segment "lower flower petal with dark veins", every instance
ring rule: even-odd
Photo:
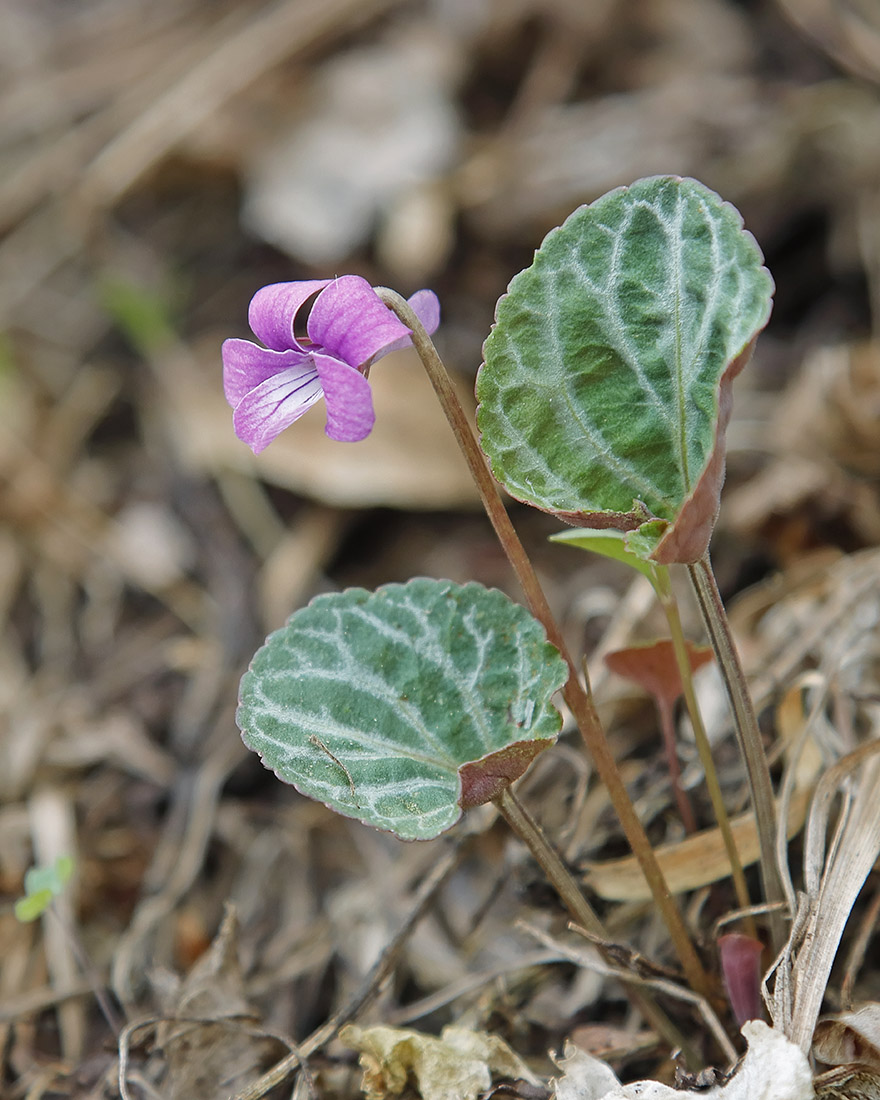
[[[300,418],[323,395],[322,385],[313,363],[309,361],[275,375],[248,392],[234,408],[233,422],[236,435],[252,449],[255,454],[259,453],[286,428]]]
[[[226,399],[233,408],[251,391],[274,376],[291,369],[301,367],[314,374],[314,366],[309,355],[297,350],[275,351],[260,347],[252,342],[241,339],[228,339],[222,344],[223,380]]]

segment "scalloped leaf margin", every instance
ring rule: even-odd
[[[643,527],[642,537],[628,543],[638,555],[664,564],[697,561],[706,551],[717,514],[724,473],[724,436],[731,409],[731,383],[750,357],[755,340],[771,314],[773,283],[758,247],[737,210],[696,180],[662,175],[611,192],[577,211],[545,238],[531,266],[516,276],[499,302],[477,381],[478,419],[482,445],[496,478],[511,494],[576,526],[633,532]]]
[[[567,665],[532,615],[500,592],[478,585],[419,578],[404,584],[389,584],[373,592],[359,588],[317,597],[266,640],[242,680],[237,720],[244,740],[281,779],[338,812],[406,839],[431,839],[455,824],[464,808],[488,801],[524,772],[534,757],[557,740],[562,718],[550,699],[567,679]]]

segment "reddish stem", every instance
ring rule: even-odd
[[[549,640],[568,663],[569,678],[562,692],[573,715],[601,780],[605,786],[631,848],[638,861],[666,925],[687,980],[693,990],[705,996],[711,996],[711,984],[685,926],[684,922],[630,798],[600,723],[593,701],[579,681],[577,671],[527,554],[507,514],[494,479],[436,348],[413,310],[397,292],[384,288],[375,288],[378,295],[412,331],[412,340],[470,469],[486,512],[522,588],[529,608],[545,628]]]
[[[678,808],[687,833],[695,833],[698,827],[693,807],[681,780],[681,770],[677,752],[677,740],[674,721],[673,707],[669,702],[661,697],[656,697],[656,703],[660,720],[671,783]]]

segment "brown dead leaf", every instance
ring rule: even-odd
[[[813,1078],[813,1085],[816,1095],[816,1100],[880,1100],[880,1077],[868,1066],[838,1066]]]
[[[729,874],[729,866],[720,829],[710,828],[693,834],[678,842],[656,846],[655,853],[671,893],[684,893],[720,880]],[[651,895],[642,871],[634,857],[630,856],[619,859],[584,864],[586,886],[602,898],[621,901],[650,901]],[[731,829],[742,866],[747,867],[755,863],[760,855],[754,816],[750,812],[731,818]],[[796,834],[803,825],[811,794],[811,788],[796,790],[789,805],[788,836]]]
[[[867,344],[818,348],[811,352],[778,401],[763,436],[772,442],[775,459],[753,478],[726,496],[723,521],[738,531],[756,532],[772,520],[790,516],[802,526],[804,539],[812,526],[842,515],[865,541],[875,542],[880,533],[880,496],[875,485],[880,474],[880,447],[877,425],[880,414],[880,344]]]
[[[679,894],[715,882],[726,876],[729,870],[720,828],[703,830],[674,843],[658,846],[655,851],[671,891]],[[804,745],[794,752],[794,761],[790,771],[790,787],[777,801],[777,813],[780,818],[783,806],[787,806],[787,837],[793,837],[803,827],[814,788],[823,767],[823,758],[814,740],[808,737]],[[633,856],[620,859],[586,864],[587,885],[602,897],[611,900],[650,900],[647,884]],[[786,744],[794,749],[803,733],[808,719],[799,692],[794,688],[779,707],[778,723]],[[757,861],[759,854],[757,831],[753,813],[749,811],[731,819],[731,828],[742,865],[749,866]]]
[[[813,1083],[816,1100],[880,1100],[880,1078],[871,1067],[854,1064],[843,1066],[839,1066],[815,1077]]]
[[[872,0],[853,0],[846,4],[838,4],[831,0],[779,0],[779,6],[795,26],[838,63],[864,79],[880,81],[880,15]]]
[[[604,1023],[580,1025],[572,1030],[569,1041],[575,1046],[595,1057],[610,1061],[644,1052],[657,1046],[657,1037],[652,1031],[646,1030],[634,1033],[629,1029]]]

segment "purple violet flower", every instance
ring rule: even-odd
[[[326,434],[332,439],[349,442],[362,440],[371,432],[375,418],[370,387],[366,375],[371,365],[384,355],[410,344],[411,332],[382,301],[364,278],[350,275],[335,279],[279,283],[260,288],[249,304],[249,325],[265,347],[243,339],[227,339],[222,346],[225,396],[234,411],[233,422],[236,435],[256,453],[261,451],[323,396],[327,406]],[[431,290],[420,290],[408,300],[427,331],[432,334],[439,325],[439,301]],[[307,339],[298,340],[293,331],[298,311],[317,293],[306,324]]]

